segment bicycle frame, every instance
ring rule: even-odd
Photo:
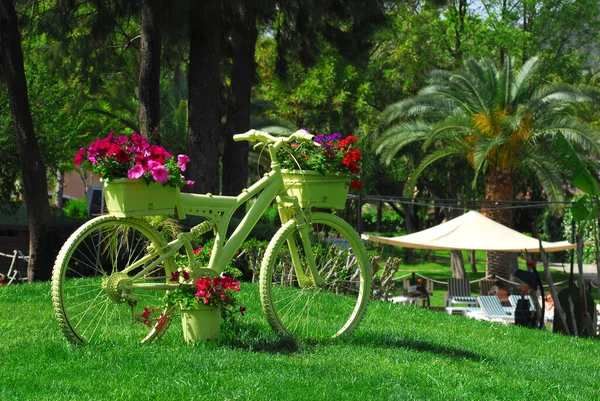
[[[251,232],[272,201],[279,196],[279,214],[283,224],[294,216],[299,222],[300,232],[310,270],[312,274],[312,280],[298,267],[296,273],[301,286],[310,283],[319,285],[322,281],[318,274],[306,227],[306,218],[296,199],[286,195],[280,165],[276,156],[277,148],[268,144],[268,149],[271,156],[271,171],[237,196],[217,196],[210,194],[179,193],[176,202],[179,219],[185,219],[187,215],[206,217],[210,228],[216,228],[215,240],[209,263],[200,275],[219,275]],[[199,233],[203,233],[207,222],[203,222],[169,243],[159,252],[160,256],[134,277],[142,276],[166,259],[172,256],[184,247],[189,260],[195,260],[191,243]],[[255,201],[232,234],[227,239],[227,230],[232,217],[236,210],[250,200],[256,197]],[[131,284],[129,288],[148,289],[176,289],[179,284],[149,284]],[[156,253],[150,251],[149,255],[126,269],[125,273],[131,271],[155,257]],[[300,266],[296,244],[289,244],[294,266]],[[195,266],[191,265],[193,272],[196,272]]]

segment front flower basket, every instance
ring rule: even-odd
[[[182,308],[181,313],[183,333],[184,339],[186,343],[194,343],[203,341],[216,340],[219,338],[220,334],[222,315],[221,317],[221,309],[217,307],[200,304],[196,304],[191,308]]]
[[[155,182],[148,184],[142,179],[113,179],[103,183],[107,209],[110,214],[119,217],[145,216],[156,215],[172,215],[174,211],[178,188],[163,185],[159,183]]]
[[[313,207],[318,207],[340,209],[344,208],[348,194],[350,178],[346,176],[324,175],[315,171],[287,170],[282,170],[284,184],[287,194],[298,198],[300,207],[304,208]]]

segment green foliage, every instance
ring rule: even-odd
[[[85,199],[69,199],[66,203],[62,211],[65,217],[70,218],[77,218],[82,219],[88,217],[87,200]]]
[[[324,45],[315,65],[305,70],[300,64],[291,64],[286,81],[278,78],[274,72],[276,59],[275,40],[266,37],[258,42],[256,56],[258,64],[257,70],[263,84],[257,88],[255,96],[273,102],[278,108],[278,116],[293,123],[299,127],[308,127],[318,132],[342,132],[358,136],[359,122],[364,121],[375,112],[369,105],[373,99],[368,81],[358,68],[348,63],[331,47]],[[271,111],[267,116],[275,116]]]
[[[576,232],[575,235],[575,241],[577,237],[577,232],[581,232],[583,243],[590,242],[592,245],[584,246],[582,251],[583,263],[596,263],[596,240],[598,233],[597,218],[588,220],[584,219],[579,221],[576,218],[575,227]],[[572,229],[574,217],[572,208],[567,208],[563,218],[563,230],[564,238],[571,241],[573,233]],[[579,199],[583,199],[580,195]]]
[[[383,116],[389,127],[377,140],[376,148],[384,162],[389,163],[410,144],[421,143],[424,156],[405,186],[405,195],[411,195],[417,180],[423,172],[443,159],[460,157],[470,164],[475,173],[472,185],[476,186],[478,176],[490,170],[501,171],[510,176],[521,169],[533,172],[551,200],[563,199],[562,183],[564,179],[561,169],[564,154],[548,152],[552,139],[560,135],[585,148],[580,150],[594,156],[600,154],[599,133],[584,123],[574,114],[568,112],[572,106],[581,103],[597,104],[598,94],[592,88],[577,88],[565,85],[542,85],[533,78],[540,62],[534,57],[517,69],[513,66],[514,60],[507,60],[502,68],[498,69],[490,60],[467,60],[462,69],[452,72],[436,70],[429,73],[429,85],[421,90],[418,96],[400,101],[388,107]]]
[[[395,233],[398,235],[404,232],[404,219],[398,213],[392,212],[382,213],[381,224],[381,232],[391,233]],[[362,226],[364,231],[376,232],[377,228],[377,212],[375,211],[362,212]]]

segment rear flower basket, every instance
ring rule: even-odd
[[[180,189],[169,186],[165,186],[157,182],[146,184],[145,179],[113,179],[103,183],[104,187],[105,200],[108,212],[112,215],[119,217],[148,216],[153,215],[170,215],[174,213],[177,191]]]
[[[166,215],[172,215],[174,211],[179,189],[185,185],[193,185],[194,181],[186,181],[183,174],[190,159],[185,155],[181,154],[176,157],[160,146],[149,144],[143,137],[136,133],[129,136],[117,136],[111,131],[106,138],[94,140],[88,148],[82,146],[73,160],[75,166],[91,164],[91,169],[99,174],[103,181],[106,205],[110,214],[119,217]]]
[[[287,194],[298,198],[299,204],[301,208],[318,207],[340,209],[344,208],[349,190],[350,180],[349,176],[328,174],[324,175],[316,171],[292,170],[282,170],[284,184]]]

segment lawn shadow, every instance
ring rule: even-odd
[[[259,353],[288,354],[294,354],[300,352],[301,348],[299,344],[294,338],[288,337],[281,337],[271,332],[267,334],[262,326],[254,324],[245,323],[234,328],[223,330],[219,343],[235,349],[241,349],[246,351]]]
[[[431,353],[443,356],[455,360],[468,359],[476,362],[480,362],[488,359],[488,357],[471,351],[450,346],[437,344],[431,342],[405,337],[399,337],[361,330],[361,337],[350,337],[338,340],[349,344],[354,345],[369,346],[376,348],[399,348]]]

